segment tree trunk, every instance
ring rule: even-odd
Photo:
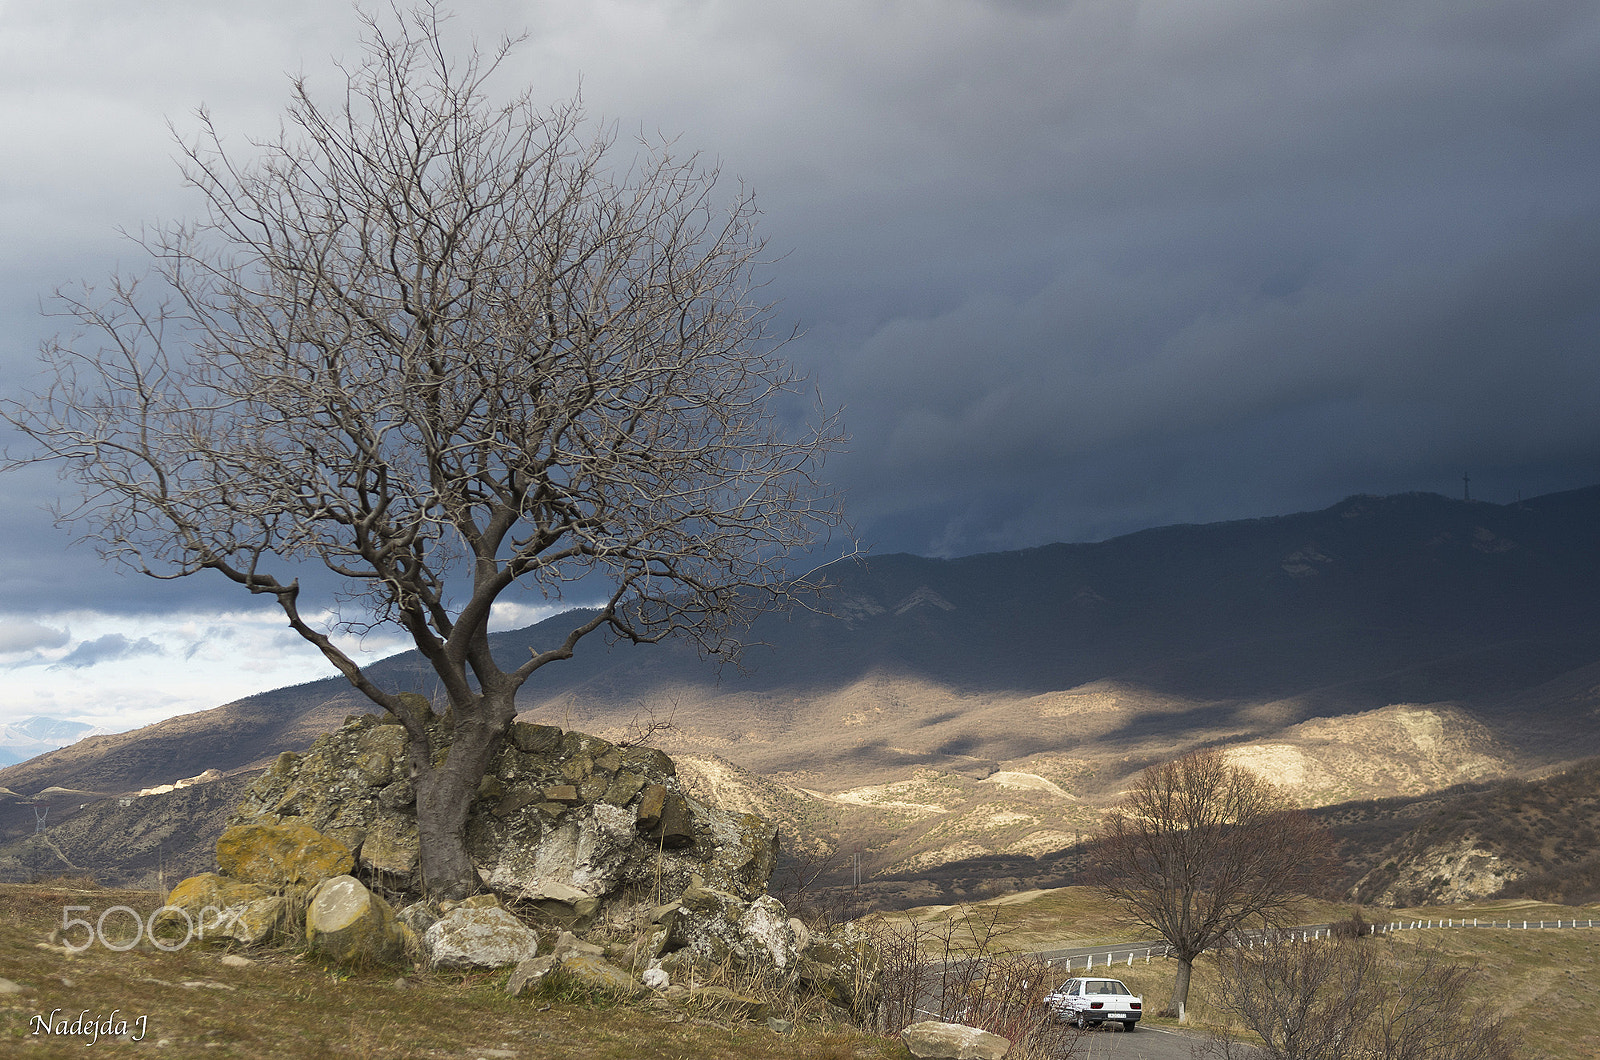
[[[1174,988],[1168,1008],[1164,1015],[1170,1018],[1177,1018],[1180,1013],[1180,1006],[1186,1005],[1192,974],[1192,957],[1186,958],[1180,957]]]
[[[479,890],[479,878],[466,850],[464,830],[476,782],[468,782],[459,769],[449,769],[447,764],[415,780],[417,821],[420,844],[419,856],[422,891],[430,897],[457,899],[469,896]]]
[[[419,858],[423,892],[433,898],[460,899],[481,891],[482,882],[465,846],[465,826],[479,786],[500,739],[514,716],[514,707],[496,710],[487,700],[480,700],[465,719],[458,713],[443,761],[417,774],[414,779],[420,850]]]

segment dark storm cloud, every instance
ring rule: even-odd
[[[775,258],[770,290],[807,333],[789,348],[844,411],[852,451],[829,464],[874,548],[954,553],[1102,536],[1156,523],[1259,515],[1332,503],[1348,493],[1455,489],[1470,470],[1476,495],[1495,500],[1600,481],[1600,126],[1600,4],[1570,0],[1341,0],[1138,3],[1122,0],[515,3],[461,2],[457,27],[486,39],[526,26],[531,36],[499,82],[556,100],[581,83],[591,113],[616,120],[624,145],[634,130],[674,133],[756,188]],[[238,135],[267,128],[287,95],[281,71],[303,67],[328,87],[328,56],[352,53],[353,18],[304,3],[268,3],[246,15],[196,17],[196,5],[29,16],[35,57],[10,79],[1,107],[24,177],[2,191],[5,357],[11,372],[48,328],[34,313],[40,292],[130,259],[109,228],[184,212],[160,119],[204,102]],[[53,478],[0,480],[12,554],[0,559],[0,590],[35,607],[55,598],[159,609],[151,600],[235,599],[221,581],[178,587],[107,577],[91,550],[62,551],[63,537],[18,505],[51,496]],[[95,62],[63,76],[47,67],[82,41]]]

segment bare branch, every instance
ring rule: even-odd
[[[1332,848],[1325,832],[1306,815],[1295,809],[1277,788],[1250,771],[1229,764],[1223,751],[1210,748],[1144,771],[1123,805],[1108,816],[1090,852],[1088,880],[1124,906],[1131,919],[1162,935],[1181,964],[1170,1008],[1173,1014],[1186,997],[1193,960],[1245,925],[1272,927],[1285,924],[1315,883]]]
[[[742,187],[722,202],[716,167],[663,141],[618,162],[613,131],[589,131],[577,100],[542,109],[525,96],[492,103],[485,87],[513,43],[456,58],[443,43],[444,13],[427,3],[383,18],[367,14],[365,52],[330,101],[296,78],[280,132],[245,159],[232,155],[204,109],[198,138],[183,146],[182,173],[206,206],[196,221],[141,232],[150,274],[60,296],[61,312],[81,327],[43,350],[52,385],[4,412],[38,447],[27,460],[54,460],[83,488],[80,505],[62,514],[111,559],[160,578],[215,568],[253,592],[275,594],[294,627],[375,702],[395,711],[395,691],[377,688],[334,640],[382,622],[401,626],[437,673],[450,702],[452,740],[469,731],[492,743],[515,716],[515,689],[543,664],[570,657],[580,639],[602,628],[640,644],[686,635],[710,652],[733,656],[751,618],[808,587],[787,565],[840,523],[840,498],[818,478],[822,460],[842,443],[836,414],[818,408],[809,427],[792,429],[778,407],[801,389],[762,295],[764,254],[753,197]],[[607,606],[529,660],[496,661],[486,636],[493,603],[516,584],[557,600],[574,581],[612,586]],[[316,631],[299,615],[294,567],[309,560],[342,579],[340,624]],[[411,760],[426,775],[433,758],[419,751]]]

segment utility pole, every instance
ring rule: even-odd
[[[1463,477],[1464,489],[1464,501],[1470,502],[1470,478],[1468,474],[1464,473]]]

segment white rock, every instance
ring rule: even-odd
[[[925,1021],[907,1026],[901,1033],[902,1040],[913,1055],[921,1060],[1002,1060],[1012,1043],[1004,1037],[974,1027],[933,1021]]]
[[[514,965],[537,956],[538,934],[500,906],[479,908],[457,907],[427,929],[424,939],[431,967],[438,970],[490,969]]]
[[[739,929],[748,942],[764,951],[764,956],[752,955],[759,965],[769,964],[781,972],[793,965],[799,948],[792,924],[785,907],[775,897],[764,895],[749,903],[739,921]]]
[[[358,880],[349,876],[339,876],[323,882],[312,889],[306,917],[308,948],[326,954],[341,962],[358,963],[369,960],[385,963],[400,958],[404,948],[404,937],[388,903],[372,893]]]

